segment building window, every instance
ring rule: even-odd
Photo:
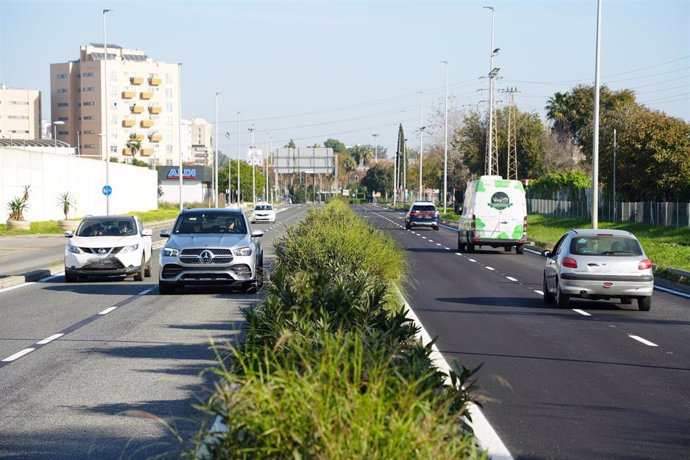
[[[88,77],[92,77],[94,76],[94,72],[84,72],[86,73],[82,73],[82,77],[86,78]]]
[[[29,119],[29,117],[27,116],[13,115],[9,115],[8,118],[11,119]]]
[[[168,88],[166,89],[165,90],[165,95],[167,98],[171,98],[172,96],[172,89]]]
[[[29,102],[27,101],[9,101],[10,105],[29,105]]]
[[[58,88],[56,92],[59,94],[65,94],[69,92],[68,88]]]
[[[82,134],[94,134],[93,131],[94,130],[84,130]]]
[[[84,106],[93,106],[94,104],[94,102],[92,101],[86,101],[81,104]]]
[[[69,131],[67,130],[61,130],[63,131],[58,131],[58,135],[64,136],[69,135]]]
[[[59,80],[64,80],[68,78],[67,74],[57,74],[56,78]]]
[[[95,90],[95,88],[93,87],[86,87],[82,88],[82,91],[85,92],[94,92]]]
[[[85,116],[81,119],[86,120],[93,120],[93,116]]]
[[[58,102],[57,105],[57,107],[68,107],[69,103],[67,102]]]
[[[65,122],[69,120],[69,117],[61,116],[63,117],[58,117],[57,120],[60,121],[65,121]]]
[[[110,153],[117,153],[117,145],[111,145],[110,148]]]
[[[82,149],[94,149],[94,145],[92,144],[84,144],[83,146],[82,144]]]

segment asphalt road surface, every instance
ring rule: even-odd
[[[175,458],[191,447],[202,422],[213,422],[192,406],[208,398],[214,376],[206,371],[216,363],[211,343],[230,344],[240,336],[243,317],[239,309],[255,305],[265,293],[253,295],[213,288],[191,289],[181,294],[160,297],[157,285],[158,267],[156,250],[153,276],[141,282],[102,279],[66,284],[61,274],[47,280],[0,291],[0,458],[63,459],[88,458],[100,459],[147,458],[156,455]],[[264,259],[270,269],[273,257],[272,242],[291,224],[304,215],[306,207],[296,206],[279,213],[276,224],[254,225],[263,231]]]
[[[640,312],[635,305],[620,305],[606,301],[571,300],[570,309],[561,309],[543,303],[541,292],[544,258],[534,253],[506,253],[503,249],[481,248],[474,254],[458,253],[456,232],[448,228],[404,230],[404,214],[368,205],[356,208],[375,225],[389,233],[407,253],[410,269],[406,291],[407,299],[431,337],[438,337],[437,346],[447,362],[456,361],[470,368],[484,364],[478,374],[479,393],[483,400],[483,412],[513,457],[526,459],[657,458],[690,458],[690,299],[655,290],[651,312]]]

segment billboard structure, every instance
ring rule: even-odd
[[[308,147],[304,148],[277,148],[272,158],[272,164],[277,174],[297,174],[302,173],[311,174],[336,175],[336,158],[332,148],[318,147]]]

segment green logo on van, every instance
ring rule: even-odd
[[[510,199],[506,193],[502,192],[495,192],[491,197],[489,205],[491,207],[498,210],[503,210],[511,206]]]

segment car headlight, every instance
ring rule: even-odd
[[[127,246],[126,246],[119,252],[122,254],[134,251],[138,249],[139,245],[138,243],[135,244]]]
[[[68,244],[67,247],[68,252],[75,254],[80,254],[83,252],[79,247]]]
[[[244,247],[240,248],[234,249],[232,251],[234,256],[250,256],[252,253],[252,249],[249,247]]]
[[[163,256],[168,257],[174,257],[179,255],[179,250],[177,249],[164,247],[162,250],[163,254]]]

